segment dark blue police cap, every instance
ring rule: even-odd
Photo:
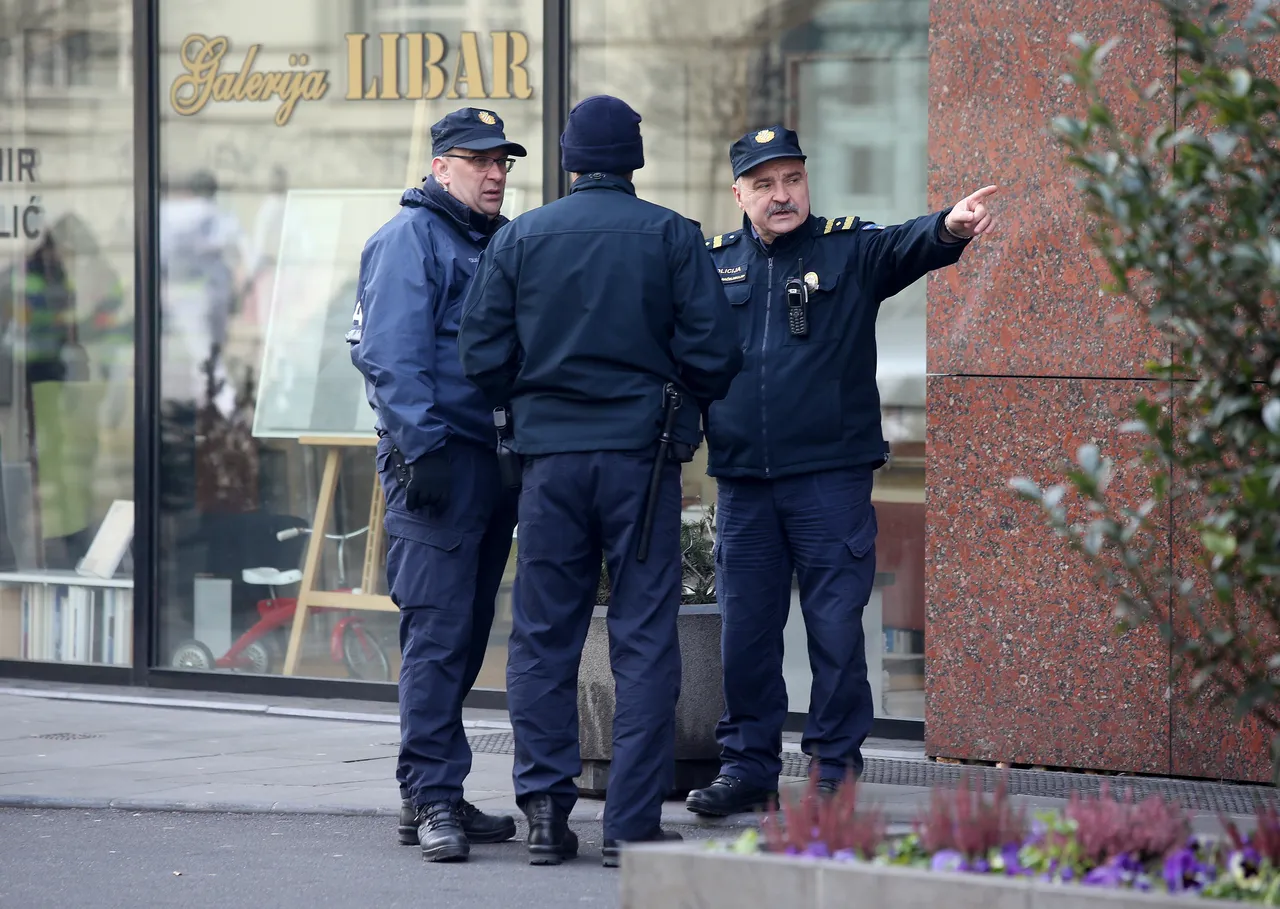
[[[443,117],[431,127],[432,151],[433,156],[440,155],[454,148],[464,148],[477,151],[482,151],[505,147],[511,155],[521,157],[528,155],[524,147],[507,139],[503,132],[503,121],[495,112],[474,108],[462,108]]]
[[[780,125],[775,125],[747,133],[732,145],[729,153],[735,181],[745,172],[766,161],[778,158],[798,158],[802,160],[806,158],[801,149],[795,132]]]

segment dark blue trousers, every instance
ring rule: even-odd
[[[548,793],[567,814],[578,799],[573,778],[581,773],[577,703],[578,668],[599,583],[602,552],[612,586],[608,613],[609,651],[616,691],[610,778],[604,814],[604,837],[624,840],[641,838],[659,830],[662,800],[673,784],[675,709],[680,687],[681,666],[677,630],[682,574],[680,543],[681,482],[679,465],[671,461],[664,468],[647,561],[640,563],[634,557],[653,457],[651,453],[596,452],[558,454],[534,458],[526,462],[521,496],[517,568],[507,674],[508,704],[515,738],[514,783],[517,802],[522,808],[531,793]]]
[[[387,569],[390,594],[399,609],[402,664],[399,681],[401,744],[397,775],[402,791],[419,805],[435,800],[460,797],[473,760],[462,723],[462,701],[475,682],[484,660],[495,610],[495,600],[511,549],[517,502],[516,493],[501,488],[495,452],[477,444],[455,439],[446,444],[453,476],[449,503],[442,513],[406,511],[404,491],[396,483],[388,457],[392,443],[384,437],[378,445],[378,468],[387,503],[385,526],[388,538]]]
[[[874,473],[869,467],[818,472],[777,480],[719,479],[715,555],[717,596],[722,615],[722,653],[726,709],[716,731],[722,747],[721,772],[770,789],[776,787],[781,769],[781,735],[788,704],[782,669],[784,628],[789,614],[792,574],[797,576],[812,675],[811,698],[801,749],[818,762],[822,778],[842,779],[848,767],[862,773],[861,747],[870,731],[874,712],[868,679],[862,617],[872,591],[875,572],[876,514],[870,499]]]

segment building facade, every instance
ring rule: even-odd
[[[0,0],[0,358],[0,676],[246,692],[395,699],[397,625],[385,593],[370,414],[344,342],[361,245],[430,168],[429,124],[461,105],[492,109],[530,153],[510,174],[504,213],[512,217],[564,194],[557,140],[571,104],[595,92],[621,95],[642,114],[647,165],[635,175],[639,194],[699,221],[708,235],[740,227],[727,150],[747,130],[779,121],[798,131],[807,156],[815,212],[895,222],[939,208],[990,182],[1001,184],[999,232],[975,246],[958,267],[916,283],[885,304],[878,322],[878,378],[893,461],[877,474],[878,585],[864,619],[879,732],[924,737],[931,755],[1059,766],[1254,779],[1266,773],[1265,740],[1165,694],[1169,650],[1153,636],[1109,637],[1108,602],[1006,488],[1007,476],[1030,469],[1046,479],[1081,440],[1113,440],[1152,343],[1133,312],[1103,312],[1061,154],[1047,137],[1047,122],[1074,102],[1057,82],[1072,30],[1120,38],[1126,72],[1151,79],[1173,72],[1159,51],[1169,40],[1154,9],[1113,10],[1095,0],[1013,5],[995,0],[703,0],[699,3],[541,0]],[[502,704],[517,533],[486,662],[472,704]],[[799,608],[788,621],[785,669],[793,725],[804,720],[810,677]],[[699,520],[716,500],[703,455],[685,469],[686,517]],[[1196,744],[1207,725],[1232,746],[1221,754]]]

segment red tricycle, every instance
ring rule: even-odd
[[[215,657],[209,647],[199,640],[187,640],[174,649],[170,664],[177,668],[200,670],[227,670],[266,674],[276,671],[283,660],[292,618],[296,609],[296,598],[276,596],[276,588],[299,582],[304,574],[298,569],[280,570],[270,567],[243,569],[242,578],[245,584],[268,587],[270,597],[257,602],[258,621],[240,636],[221,657]],[[309,615],[338,612],[346,614],[335,623],[330,640],[330,656],[333,661],[343,663],[352,679],[390,681],[390,667],[385,648],[366,627],[360,612],[333,607],[308,607]],[[359,589],[345,586],[344,546],[348,540],[367,532],[367,526],[346,534],[325,534],[325,539],[336,541],[339,581],[338,592],[360,593]],[[275,536],[282,541],[313,532],[310,528],[294,527],[279,531]]]

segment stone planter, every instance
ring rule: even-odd
[[[678,628],[682,662],[681,692],[677,704],[675,758],[675,783],[670,798],[684,798],[690,790],[708,785],[719,772],[719,748],[714,729],[724,709],[720,641],[721,622],[718,606],[714,604],[680,606]],[[605,606],[594,609],[580,665],[578,689],[579,735],[583,772],[576,780],[581,795],[601,799],[606,794],[612,751],[612,728],[615,705],[615,690],[609,662]]]
[[[710,852],[690,844],[627,847],[621,862],[621,909],[777,909],[862,909],[866,907],[893,907],[899,909],[1180,909],[1242,905],[1195,895],[1147,894],[1067,884],[1053,884],[1018,878],[929,871],[827,860],[805,860],[772,855],[743,855]]]

